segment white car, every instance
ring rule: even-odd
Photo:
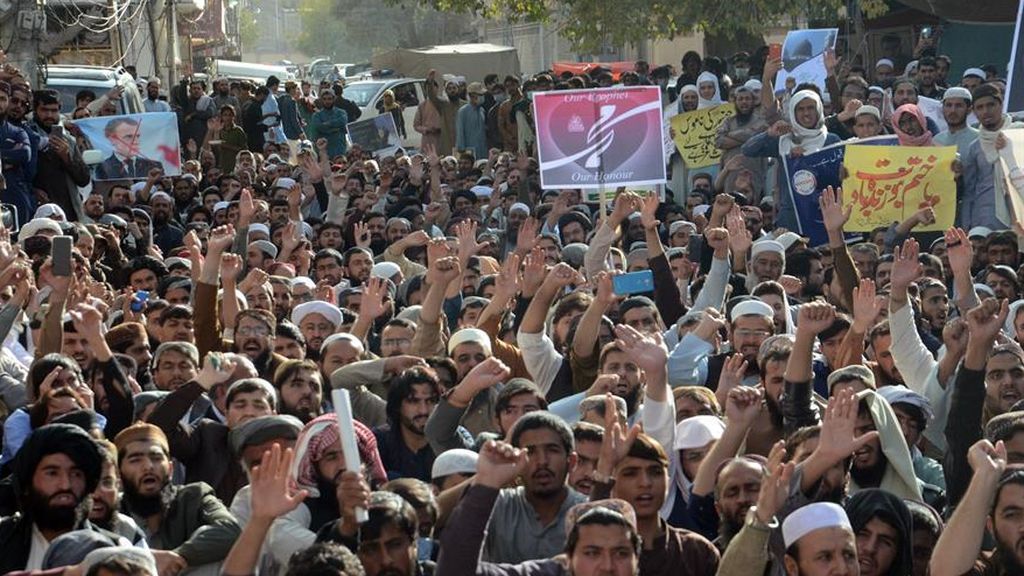
[[[375,117],[383,113],[383,91],[390,89],[395,95],[396,101],[403,105],[403,114],[406,137],[403,141],[404,148],[419,148],[422,136],[412,128],[418,105],[425,99],[424,80],[420,79],[401,78],[397,79],[357,81],[346,84],[343,93],[344,98],[351,100],[357,104],[362,111],[361,120]]]
[[[48,65],[45,70],[44,88],[58,91],[61,101],[61,111],[69,116],[75,111],[76,95],[83,90],[92,91],[98,99],[116,85],[121,86],[124,91],[120,100],[116,102],[119,114],[144,113],[142,97],[133,78],[121,67],[115,68],[69,65]]]

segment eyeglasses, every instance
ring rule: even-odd
[[[260,337],[269,335],[270,332],[269,329],[264,326],[248,326],[246,327],[241,327],[236,331],[239,335],[246,336],[258,336]]]
[[[746,338],[750,337],[765,338],[772,334],[771,332],[764,330],[758,330],[740,329],[733,331],[733,337]]]
[[[402,348],[411,345],[411,339],[405,338],[391,338],[389,339],[385,339],[381,341],[382,346],[386,346]]]

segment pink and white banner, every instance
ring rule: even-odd
[[[663,158],[664,129],[660,91],[656,86],[580,90],[534,93],[533,101],[542,187],[546,189],[571,188],[593,188],[661,184],[666,182],[666,168]]]

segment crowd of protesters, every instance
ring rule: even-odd
[[[75,120],[116,113],[119,93],[80,96],[80,108],[66,111],[55,91],[35,90],[9,66],[0,85],[2,197],[20,216],[17,229],[0,228],[0,419],[0,573],[122,576],[196,574],[427,576],[824,575],[899,576],[1024,574],[1024,316],[1021,227],[1004,209],[1023,177],[1015,167],[1005,175],[1006,129],[1019,128],[1002,110],[1006,84],[992,66],[950,76],[951,59],[925,43],[912,57],[892,52],[870,66],[848,65],[826,54],[827,85],[772,86],[781,64],[764,49],[727,60],[687,53],[678,71],[637,62],[635,71],[497,78],[467,84],[430,73],[422,103],[386,95],[383,109],[423,142],[419,149],[378,156],[349,144],[344,127],[361,113],[340,84],[188,82],[174,87],[165,101],[158,81],[142,82],[147,112],[175,111],[186,161],[178,177],[151,165],[140,178],[94,182]],[[722,164],[711,172],[690,171],[674,157],[664,196],[620,190],[605,207],[576,190],[545,190],[539,185],[531,94],[544,91],[645,84],[660,86],[669,114],[733,102],[736,111],[717,131]],[[829,242],[815,247],[803,236],[779,160],[843,141],[894,133],[902,146],[956,145],[957,222],[943,234],[914,232],[937,218],[931,207],[851,242],[842,190],[824,189],[819,204]],[[331,390],[349,391],[360,468],[348,469]],[[617,275],[644,270],[655,277],[653,292],[623,296],[614,287]],[[921,95],[941,100],[946,129],[940,133],[916,105]],[[412,127],[401,121],[407,106],[418,107]]]

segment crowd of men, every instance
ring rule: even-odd
[[[827,85],[772,86],[781,63],[764,49],[728,60],[687,53],[678,74],[638,61],[635,72],[496,78],[465,86],[431,73],[423,103],[386,99],[383,114],[414,104],[422,148],[378,157],[347,142],[344,127],[357,113],[340,86],[285,83],[184,82],[163,101],[158,81],[146,82],[146,111],[175,111],[187,160],[180,177],[151,166],[139,180],[91,181],[74,119],[116,112],[117,90],[66,111],[53,91],[35,90],[9,66],[0,85],[2,198],[24,214],[18,229],[0,228],[0,420],[0,573],[105,576],[212,574],[420,576],[835,575],[887,576],[1024,574],[1024,268],[1020,254],[1022,226],[1000,211],[1021,174],[1002,172],[1003,130],[1019,127],[1002,110],[1006,84],[992,66],[950,77],[951,60],[924,41],[911,59],[891,52],[868,69],[827,58]],[[531,93],[615,85],[660,85],[666,110],[689,111],[731,101],[737,110],[717,132],[723,159],[717,173],[691,172],[675,158],[664,198],[620,190],[607,206],[589,202],[580,190],[545,190],[539,185]],[[801,234],[779,158],[813,152],[834,142],[894,133],[902,146],[957,145],[957,225],[939,234],[914,232],[937,218],[931,207],[860,238],[845,232],[851,213],[840,190],[824,189],[819,204],[829,242],[815,247]],[[348,469],[331,390],[349,391],[359,469]],[[651,293],[621,295],[614,278],[648,269],[655,280]],[[941,99],[948,130],[937,132],[915,103],[921,95]]]

